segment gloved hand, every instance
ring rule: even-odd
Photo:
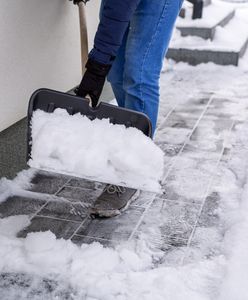
[[[102,92],[105,81],[105,79],[112,65],[108,65],[102,64],[91,59],[88,59],[88,60],[85,67],[86,67],[86,71],[79,86],[76,90],[76,95],[83,97],[90,96],[92,103],[92,107],[96,107],[98,103],[98,101]]]

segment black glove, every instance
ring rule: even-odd
[[[105,81],[105,79],[112,65],[108,65],[102,64],[91,59],[88,59],[88,60],[85,67],[86,67],[86,71],[79,86],[76,90],[76,95],[81,96],[79,97],[84,97],[88,95],[90,96],[92,103],[92,107],[96,107],[98,103],[98,101],[102,92]]]

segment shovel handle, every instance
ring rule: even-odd
[[[81,44],[81,56],[82,72],[84,75],[85,69],[85,65],[88,59],[88,44],[87,25],[85,7],[85,1],[78,1],[76,4],[78,5],[79,13],[80,32]]]

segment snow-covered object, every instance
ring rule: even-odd
[[[67,174],[103,182],[147,190],[156,192],[160,192],[160,180],[163,174],[163,153],[161,149],[157,147],[151,139],[147,137],[139,130],[135,128],[127,128],[123,125],[112,125],[107,118],[102,120],[97,119],[92,121],[80,114],[69,115],[66,110],[56,109],[54,113],[47,113],[40,110],[35,111],[32,118],[32,150],[29,165],[35,168]]]
[[[219,1],[214,1],[214,3],[203,9],[203,19],[196,19],[192,20],[191,17],[186,19],[178,18],[177,21],[177,27],[186,28],[199,28],[208,29],[216,27],[213,41],[210,39],[206,40],[197,36],[187,36],[182,38],[179,30],[175,29],[171,40],[170,47],[177,49],[181,48],[192,49],[218,51],[239,52],[247,39],[248,33],[247,4],[243,3],[244,9],[240,8],[235,10],[235,17],[223,27],[217,24],[217,23],[234,10],[235,6],[226,3],[222,3]]]

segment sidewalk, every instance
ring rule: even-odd
[[[152,251],[161,253],[158,260],[153,261],[153,265],[179,266],[191,260],[196,248],[209,247],[205,244],[210,244],[208,251],[200,251],[201,255],[215,255],[215,234],[211,235],[213,229],[219,239],[221,221],[218,212],[221,199],[221,180],[230,167],[230,160],[238,159],[244,149],[237,150],[237,143],[233,143],[236,133],[240,134],[240,125],[247,129],[246,122],[248,103],[248,93],[247,89],[248,75],[247,69],[209,65],[202,65],[194,68],[181,63],[170,68],[162,75],[161,84],[161,101],[159,122],[155,141],[165,153],[165,171],[163,181],[163,194],[159,195],[143,192],[137,200],[121,215],[111,219],[91,219],[88,215],[88,210],[103,188],[102,184],[64,176],[42,172],[36,174],[32,181],[32,187],[15,194],[0,204],[0,217],[4,218],[15,215],[28,215],[30,219],[30,224],[18,232],[18,237],[26,237],[29,232],[51,231],[59,238],[70,239],[77,245],[84,243],[98,242],[107,247],[114,247],[124,242],[132,243],[138,240],[144,241]],[[0,278],[0,289],[11,290],[16,284],[20,288],[30,280],[23,275],[17,280],[17,275],[5,273]],[[67,288],[59,294],[61,299],[74,299],[66,296]],[[54,281],[50,281],[52,292],[58,288]],[[246,161],[243,166],[239,165],[240,169],[245,169]],[[37,285],[32,292],[37,293]],[[19,282],[21,277],[25,283]],[[228,180],[224,183],[228,186]]]

